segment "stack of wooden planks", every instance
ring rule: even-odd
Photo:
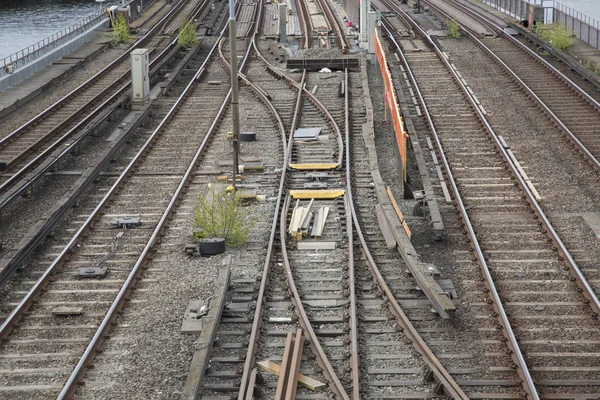
[[[327,217],[329,213],[329,207],[325,206],[317,209],[313,208],[314,202],[314,198],[312,198],[307,206],[300,206],[300,200],[298,199],[293,210],[288,229],[288,232],[291,236],[293,240],[299,241],[308,236],[315,238],[320,238],[322,235]]]

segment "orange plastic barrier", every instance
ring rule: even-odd
[[[376,31],[374,38],[375,44],[375,51],[379,64],[385,85],[384,100],[388,110],[390,111],[398,147],[401,158],[403,174],[403,180],[406,181],[407,174],[406,169],[406,148],[408,135],[404,129],[403,121],[400,115],[400,111],[394,86],[391,73],[389,69],[378,32]]]

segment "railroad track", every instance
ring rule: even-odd
[[[505,147],[485,119],[484,112],[471,96],[442,54],[432,41],[417,52],[407,52],[402,55],[407,72],[418,86],[429,124],[449,178],[459,210],[475,251],[475,256],[486,279],[485,288],[473,278],[469,301],[487,307],[475,299],[485,298],[492,303],[502,326],[527,395],[531,398],[572,398],[593,396],[596,391],[593,386],[596,381],[594,345],[587,332],[597,329],[597,299],[569,253],[565,249]],[[561,322],[560,335],[556,328],[548,325],[549,320]]]
[[[2,370],[17,370],[22,372],[12,376],[2,390],[16,394],[24,393],[44,397],[60,393],[61,398],[73,394],[77,383],[83,376],[88,365],[110,329],[111,323],[133,289],[146,262],[148,254],[158,237],[178,197],[188,183],[197,161],[214,129],[212,121],[222,113],[228,94],[228,88],[222,85],[209,85],[208,80],[227,80],[227,75],[222,71],[200,68],[166,116],[67,244],[0,327],[0,335],[7,342],[0,350],[4,354]],[[92,280],[81,279],[81,268],[89,268],[99,274],[90,273]],[[141,219],[131,225],[116,220],[130,216]],[[59,306],[67,306],[65,319],[57,316]],[[60,318],[55,324],[39,324],[48,318]],[[59,368],[60,360],[67,360],[71,367]],[[109,275],[110,280],[99,279]],[[82,345],[87,347],[82,355]]]
[[[323,350],[313,347],[313,354],[326,353],[330,366],[325,365],[324,369],[334,372],[328,374],[328,380],[337,397],[345,397],[349,395],[345,392],[350,390],[352,398],[359,398],[361,394],[360,385],[361,375],[358,369],[358,342],[354,338],[358,337],[356,303],[358,301],[362,302],[366,308],[371,307],[379,301],[379,305],[386,303],[382,297],[373,299],[367,295],[362,298],[356,296],[354,292],[355,281],[353,275],[353,261],[345,261],[337,256],[323,256],[329,252],[321,250],[313,254],[314,259],[307,271],[303,259],[307,259],[298,248],[296,243],[286,238],[286,234],[281,227],[287,227],[289,223],[290,213],[285,211],[290,209],[290,197],[284,203],[284,212],[281,216],[280,225],[280,237],[284,253],[283,262],[288,280],[291,293],[296,305],[303,303],[303,307],[296,307],[302,325],[305,330],[313,330],[318,334],[335,335],[335,339],[328,339],[320,337],[310,344],[314,347],[317,340]],[[421,395],[431,388],[439,388],[440,382],[443,390],[460,398],[460,389],[456,389],[446,378],[447,374],[434,356],[428,353],[427,360],[424,364],[428,366],[419,371],[399,367],[399,363],[407,360],[407,354],[400,353],[387,356],[381,353],[383,347],[389,345],[391,341],[385,341],[384,337],[393,338],[394,334],[404,338],[401,330],[394,326],[393,330],[380,332],[375,328],[365,330],[365,334],[373,335],[373,341],[367,341],[367,346],[371,346],[371,350],[361,349],[361,355],[371,359],[388,359],[383,363],[390,368],[373,369],[369,372],[363,371],[365,376],[374,377],[372,381],[366,380],[371,395],[381,394],[389,391],[391,387],[414,386],[403,391],[410,394]],[[340,80],[319,83],[325,87],[325,96],[321,105],[328,103],[334,114],[344,123],[348,114],[348,105],[345,112],[338,112],[344,109],[344,103],[338,96],[343,93],[331,89],[340,87]],[[290,143],[290,152],[292,160],[313,162],[326,160],[331,165],[331,158],[335,159],[335,151],[305,153],[294,149],[294,145]],[[420,343],[414,346],[427,353],[427,347],[408,321],[396,302],[392,300],[399,320],[404,316],[403,327],[410,331],[410,339]],[[298,169],[298,162],[292,170],[288,172],[288,179],[292,182],[290,188],[298,187],[302,188],[309,177],[293,169]],[[347,240],[353,248],[351,236],[340,237],[339,232],[345,224],[346,235],[352,230],[352,222],[348,219],[331,229],[337,234],[330,236],[338,242]],[[394,379],[402,376],[411,378],[411,373],[417,375],[421,373],[424,377],[430,369],[435,369],[434,380],[441,379],[435,383],[429,383],[424,380],[415,379],[402,382]],[[329,302],[329,306],[336,304],[343,310],[347,309],[342,304],[355,304],[349,307],[350,319],[339,314],[339,310],[330,310],[328,316],[318,309]],[[324,203],[330,202],[332,207],[336,206],[342,216],[347,213],[348,196],[342,202],[340,198],[335,202],[321,200],[316,207]],[[328,186],[335,187],[336,183],[343,188],[347,186],[344,180],[338,181],[341,177],[338,172],[332,171],[325,181],[329,182]],[[338,275],[345,270],[343,265],[348,262],[349,295],[345,293],[345,276]],[[250,379],[252,363],[247,360],[253,360],[251,356],[246,358],[245,379]],[[307,113],[310,117],[312,113],[302,112],[294,115],[302,115],[297,122],[294,117],[290,133],[297,124],[305,125],[300,122]],[[340,359],[340,355],[345,353],[343,344],[349,340],[343,337],[350,338],[351,347],[346,357]],[[337,376],[344,383],[345,389],[335,389],[334,385],[336,380],[333,376]],[[240,396],[252,392],[243,383],[240,390]],[[364,322],[372,323],[377,321],[369,321],[368,313],[361,310],[360,315],[366,317]],[[255,321],[259,321],[263,311],[256,310]],[[413,349],[409,344],[393,342],[395,346],[404,346]],[[289,113],[289,98],[283,113]],[[314,269],[314,264],[323,263],[323,268]],[[366,265],[363,259],[361,271],[364,275]],[[258,348],[269,348],[267,344],[259,344]],[[271,67],[274,74],[284,77],[281,73],[277,73],[275,69]],[[387,381],[377,381],[383,377],[391,379]],[[255,332],[261,324],[255,322]],[[353,252],[350,250],[350,258],[354,260]],[[260,295],[256,304],[262,304]],[[317,308],[310,307],[306,311],[306,305],[311,305]],[[380,317],[379,322],[384,323],[385,319]],[[251,347],[248,351],[249,355],[254,351]],[[303,78],[299,86],[304,86]],[[344,88],[349,84],[345,80]],[[255,342],[251,338],[250,345]],[[349,368],[351,374],[346,375]],[[271,390],[276,387],[272,383]],[[364,148],[359,147],[359,153]],[[360,290],[366,290],[363,286]],[[334,126],[339,125],[336,121]],[[269,264],[271,269],[274,265]],[[367,278],[362,274],[363,279]]]
[[[499,66],[527,95],[539,105],[547,116],[562,130],[566,137],[584,157],[589,162],[596,168],[600,170],[600,141],[594,133],[594,128],[600,121],[600,103],[579,86],[569,77],[551,64],[516,38],[504,32],[501,27],[483,17],[459,2],[453,0],[450,5],[477,22],[486,25],[499,36],[495,38],[479,38],[469,26],[465,26],[463,30],[471,41],[484,51],[492,62]],[[445,10],[446,17],[449,10]]]
[[[115,103],[117,99],[127,91],[129,83],[129,56],[127,52],[56,103],[22,126],[0,139],[0,160],[3,164],[3,173],[0,177],[0,209],[4,207],[20,195],[36,178],[29,177],[25,183],[23,179],[48,158],[51,153],[66,143],[78,133],[93,127],[93,121]],[[167,56],[176,45],[176,40],[162,36],[163,26],[182,12],[184,2],[180,2],[140,39],[133,44],[131,48],[146,46],[150,49],[151,66],[156,65]],[[194,6],[193,10],[196,14],[205,6],[205,2],[193,1]],[[56,159],[47,166],[49,167],[54,164]]]
[[[298,5],[298,16],[304,38],[301,42],[300,48],[307,49],[312,48],[315,44],[316,39],[316,47],[320,47],[331,48],[332,40],[338,50],[343,53],[347,53],[350,47],[347,37],[344,33],[344,29],[327,0],[301,0]],[[316,38],[313,38],[313,34],[316,34]],[[321,37],[326,35],[326,38]]]
[[[23,268],[28,258],[37,247],[70,210],[72,205],[79,204],[78,198],[84,193],[98,175],[106,169],[117,165],[112,158],[132,146],[128,145],[140,130],[138,125],[145,119],[156,120],[163,112],[164,103],[169,103],[170,99],[160,96],[152,105],[152,118],[148,104],[137,112],[119,111],[118,107],[128,102],[128,96],[121,94],[128,89],[126,84],[105,102],[105,106],[113,102],[92,124],[74,135],[69,141],[69,146],[56,149],[50,156],[40,155],[35,159],[50,158],[36,167],[32,164],[35,169],[7,193],[0,197],[0,208],[4,212],[3,247],[0,251],[0,284],[5,283],[18,268]],[[172,70],[172,61],[180,52],[176,46],[158,62],[153,63],[152,79],[167,77],[161,87],[163,96],[187,73],[181,66],[182,62],[193,64],[211,38],[205,37],[202,44],[187,52],[177,68]],[[30,195],[34,184],[45,193],[42,199],[24,199],[14,202],[25,191]],[[104,132],[116,128],[119,123],[119,128],[107,137]],[[75,153],[76,157],[64,157],[71,152]],[[144,123],[143,128],[150,127],[153,123]],[[205,10],[197,10],[201,15],[206,14]],[[123,169],[127,165],[120,165]],[[117,177],[121,170],[117,170]]]

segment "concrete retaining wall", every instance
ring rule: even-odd
[[[84,32],[32,62],[18,69],[13,73],[0,77],[0,92],[1,92],[29,77],[61,58],[69,54],[84,44],[92,40],[100,33],[109,26],[109,19],[107,18],[99,22]]]

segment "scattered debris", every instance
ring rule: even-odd
[[[314,391],[323,388],[328,385],[317,380],[306,376],[302,374],[298,374],[298,383],[302,386]],[[281,368],[279,364],[269,360],[261,361],[256,363],[261,369],[274,375],[279,376]]]
[[[210,301],[212,297],[205,300],[191,300],[185,312],[180,331],[185,334],[197,334],[201,332],[203,327],[203,322],[202,318],[208,313]]]

